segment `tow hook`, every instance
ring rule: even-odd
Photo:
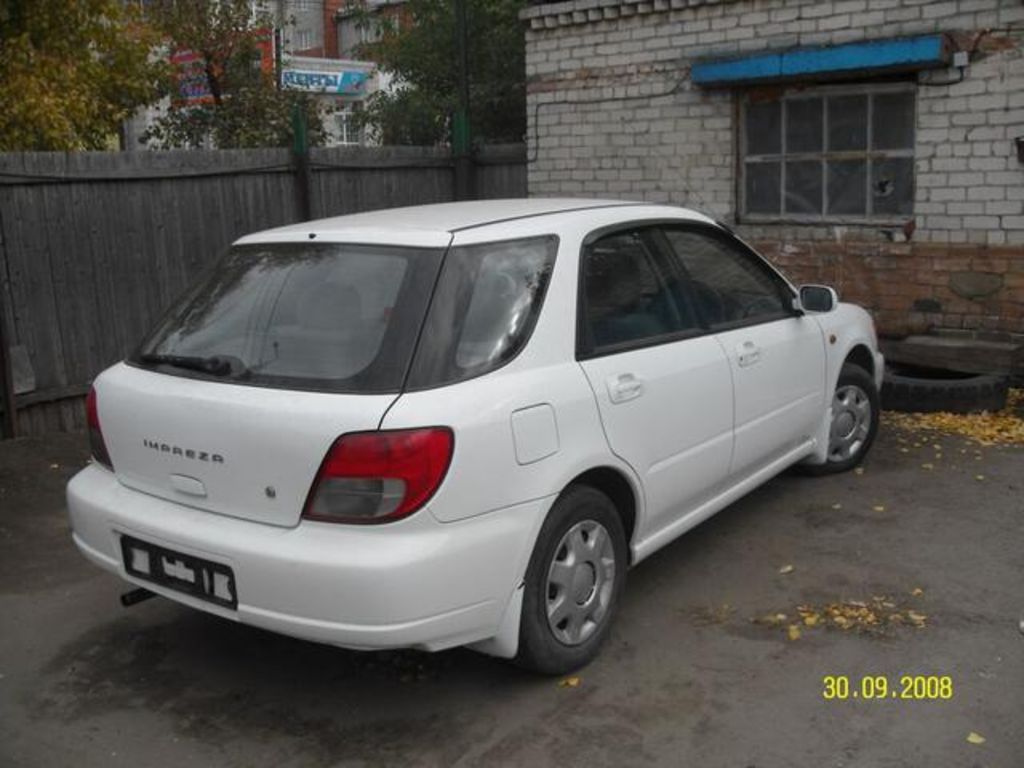
[[[120,597],[120,601],[123,607],[130,607],[149,599],[158,596],[154,593],[144,588],[139,588],[123,593]]]

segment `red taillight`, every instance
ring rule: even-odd
[[[112,463],[103,437],[98,415],[97,397],[95,388],[91,386],[86,402],[89,439],[93,459],[113,471]]]
[[[325,457],[311,491],[303,514],[305,518],[322,521],[352,523],[382,523],[404,518],[421,508],[438,489],[446,473],[453,453],[454,437],[449,428],[430,428],[346,434],[337,439]]]

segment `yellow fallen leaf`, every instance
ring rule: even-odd
[[[978,481],[984,481],[985,479],[985,475],[981,474],[979,474],[974,477]]]
[[[778,573],[783,575],[788,574],[794,571],[794,566],[791,564],[786,564],[778,569]]]
[[[910,593],[911,595],[915,596],[919,596],[923,595],[923,589],[919,587],[915,587],[917,588],[912,589]]]
[[[1020,410],[1024,402],[1024,387],[1009,390],[1005,407],[1001,411],[966,414],[942,413],[908,414],[885,412],[882,417],[886,424],[908,433],[913,440],[915,448],[925,447],[928,439],[934,441],[926,446],[938,452],[944,451],[944,446],[934,440],[938,438],[912,434],[924,430],[968,439],[966,446],[1019,445],[1024,444],[1024,411]]]
[[[886,508],[885,507],[884,505],[876,505],[873,507],[873,511],[878,512],[884,512]]]
[[[559,687],[566,687],[575,688],[579,686],[581,681],[579,677],[575,676],[571,676],[563,679],[559,683]]]
[[[789,625],[787,632],[789,640],[794,641],[800,639],[801,633],[799,626],[794,624]]]
[[[970,743],[975,745],[979,745],[986,742],[986,738],[977,733],[972,731],[968,735],[965,740]]]
[[[819,622],[819,616],[815,613],[811,613],[803,617],[803,621],[806,626],[812,627],[816,626]]]

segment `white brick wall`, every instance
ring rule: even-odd
[[[978,44],[963,82],[947,85],[928,85],[956,80],[957,70],[921,73],[917,98],[915,241],[1024,244],[1024,166],[1016,158],[1012,140],[1024,134],[1024,31],[1007,32],[1008,27],[1024,28],[1024,4],[1015,0],[663,0],[576,0],[527,10],[527,60],[531,195],[611,196],[688,204],[727,219],[736,219],[736,97],[733,91],[699,89],[688,82],[688,65],[695,59],[769,49],[938,32],[955,33],[963,45]],[[804,236],[830,235],[830,227],[794,227]],[[746,227],[752,236],[778,234],[781,226]],[[854,232],[861,237],[879,237],[877,226]]]

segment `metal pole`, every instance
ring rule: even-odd
[[[307,221],[313,219],[311,201],[311,178],[307,129],[306,114],[299,103],[294,103],[292,111],[293,143],[292,152],[295,170],[296,200],[297,208],[302,221]]]
[[[471,129],[469,117],[469,106],[470,102],[467,28],[467,0],[454,0],[455,20],[455,48],[457,71],[457,106],[453,116],[452,133],[452,148],[454,163],[455,199],[460,200],[474,199],[474,172],[471,151]]]
[[[277,90],[282,90],[283,66],[282,54],[283,48],[283,38],[282,31],[278,25],[273,32],[273,50],[275,79]]]

